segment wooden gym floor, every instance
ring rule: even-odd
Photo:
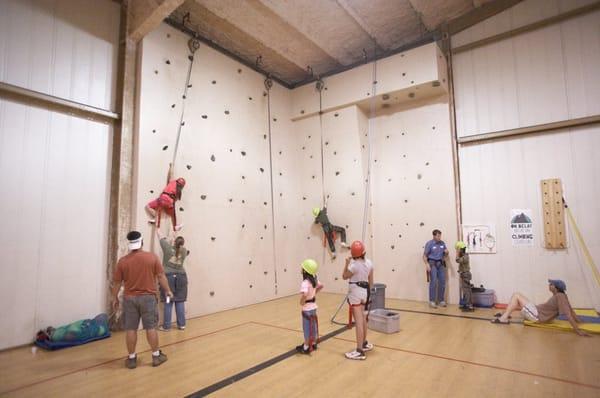
[[[158,368],[151,367],[151,357],[143,332],[138,337],[138,368],[130,371],[123,366],[126,352],[123,333],[116,333],[108,339],[56,352],[32,351],[30,346],[0,352],[0,396],[121,397],[180,397],[203,391],[211,391],[214,397],[294,397],[298,396],[329,397],[337,396],[350,397],[483,397],[600,397],[600,339],[579,337],[573,333],[530,328],[519,325],[493,325],[482,318],[490,318],[495,311],[482,309],[464,316],[455,306],[431,311],[425,303],[402,300],[387,300],[387,307],[418,312],[401,312],[401,332],[389,335],[369,331],[368,339],[376,345],[365,361],[349,361],[342,354],[354,347],[354,330],[345,330],[323,342],[317,351],[309,356],[287,353],[302,341],[298,297],[285,298],[188,320],[187,331],[174,330],[160,335],[161,346],[170,359]],[[318,298],[321,335],[340,330],[341,326],[330,323],[329,319],[344,296],[340,295],[321,293]],[[341,322],[348,316],[345,306],[338,317]],[[234,375],[248,376],[231,383]],[[255,366],[276,357],[259,369]]]

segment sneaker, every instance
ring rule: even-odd
[[[366,356],[363,351],[355,350],[353,350],[353,351],[345,353],[345,357],[348,359],[357,360],[365,360],[366,358]]]
[[[167,357],[163,352],[159,350],[159,355],[156,356],[152,355],[152,366],[155,367],[159,366],[163,363],[167,361]]]
[[[184,326],[178,326],[178,329],[181,330],[185,330],[186,327]]]
[[[174,228],[174,232],[175,230],[176,232],[181,230],[183,228],[183,224],[178,224],[180,225],[176,225]]]
[[[365,341],[363,345],[363,352],[371,351],[374,347],[374,345],[373,344],[368,342],[369,341]]]
[[[133,358],[129,358],[129,357],[125,360],[125,364],[128,369],[135,369],[137,366],[137,355]]]
[[[161,324],[158,328],[159,331],[165,332],[169,332],[170,330],[170,328],[166,328],[162,325]]]
[[[440,307],[447,307],[447,305],[445,301],[441,301],[439,304]]]
[[[435,302],[431,301],[430,300],[429,305],[431,308],[437,308],[437,306]]]
[[[332,254],[331,252],[331,259],[334,260],[336,259],[337,255],[334,251]]]
[[[339,245],[343,248],[346,248],[347,249],[351,247],[345,242],[343,242]]]
[[[318,346],[315,342],[312,346],[312,350],[314,351],[318,349]]]
[[[156,220],[155,219],[152,219],[148,220],[148,223],[151,224],[155,224],[156,222]]]
[[[305,354],[310,354],[310,350],[308,349],[304,349],[304,344],[301,344],[295,347],[295,348],[298,353]]]

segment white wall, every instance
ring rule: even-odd
[[[456,54],[453,58],[455,86],[457,127],[459,137],[578,118],[600,114],[600,14],[600,10],[590,13],[474,49]],[[576,2],[536,1],[528,0],[453,37],[453,45],[462,44],[506,30],[571,9]]]
[[[78,319],[92,317],[105,310],[107,233],[112,126],[6,100],[0,100],[0,195],[3,199],[0,208],[0,217],[3,221],[0,237],[6,255],[0,268],[0,299],[4,304],[0,325],[0,349],[30,342],[38,329],[64,324]],[[113,107],[119,15],[119,5],[112,2],[82,1],[21,1],[3,0],[0,4],[0,81],[105,108]]]
[[[463,217],[464,224],[496,224],[498,255],[472,255],[472,268],[475,279],[496,290],[499,301],[506,302],[513,291],[519,290],[537,302],[548,298],[546,278],[563,278],[569,287],[569,294],[574,305],[600,307],[600,300],[577,244],[569,231],[569,249],[561,251],[545,250],[543,244],[540,179],[562,178],[565,196],[570,204],[593,255],[599,256],[600,248],[592,239],[600,232],[600,219],[594,216],[598,211],[597,197],[600,163],[593,153],[599,146],[597,125],[461,146],[459,151]],[[455,89],[457,110],[458,136],[465,136],[600,114],[600,12],[597,11],[458,54],[454,58]],[[564,12],[591,2],[528,0],[453,37],[454,46],[461,45]],[[512,208],[531,208],[534,216],[535,243],[533,248],[512,247],[509,230],[510,212]]]

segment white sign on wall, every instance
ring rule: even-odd
[[[531,209],[512,209],[511,212],[510,226],[511,234],[511,239],[513,246],[533,246],[533,241],[534,237],[533,230],[533,224],[531,214]]]
[[[463,237],[464,241],[467,246],[467,253],[483,253],[490,254],[496,253],[496,248],[495,227],[492,225],[463,225]]]

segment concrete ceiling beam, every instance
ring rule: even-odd
[[[129,0],[128,15],[130,22],[127,34],[129,38],[135,42],[139,42],[143,37],[160,25],[160,23],[179,7],[186,0]]]
[[[346,0],[336,0],[337,3],[352,19],[365,33],[371,39],[374,44],[376,53],[379,53],[385,50],[378,42],[375,32],[373,30],[363,19],[350,5]]]

